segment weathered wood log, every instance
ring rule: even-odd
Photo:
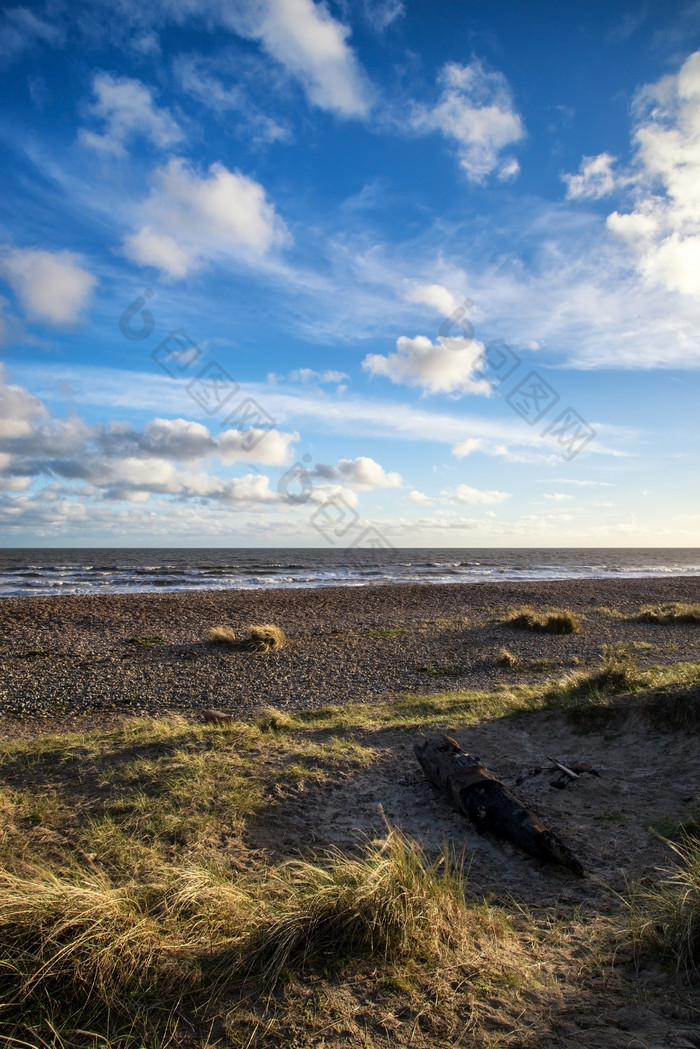
[[[511,841],[532,856],[545,861],[561,864],[579,876],[585,874],[582,865],[560,839],[548,829],[509,792],[507,788],[472,757],[464,752],[454,740],[447,736],[431,738],[414,746],[414,752],[429,781],[442,791],[455,806],[474,823],[480,831],[490,831]]]

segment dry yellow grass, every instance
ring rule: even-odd
[[[640,948],[650,950],[675,968],[697,977],[700,973],[700,838],[686,834],[681,843],[667,842],[676,858],[668,869],[661,871],[662,878],[650,887],[638,887],[633,899],[631,911],[633,932]]]
[[[247,632],[244,636],[238,637],[232,628],[222,625],[215,626],[210,629],[209,635],[211,643],[225,645],[235,649],[259,652],[278,651],[286,645],[287,639],[283,629],[273,624],[254,624],[247,628]]]
[[[278,650],[284,647],[288,641],[282,629],[273,624],[250,625],[249,629],[249,636],[244,642],[245,646],[251,650],[265,652]]]
[[[509,669],[514,669],[520,665],[520,660],[516,655],[506,648],[502,646],[496,659],[496,665],[502,668]]]
[[[510,610],[506,617],[500,622],[515,629],[527,630],[541,633],[562,634],[569,634],[580,633],[582,629],[580,618],[568,609],[556,609],[548,611],[537,611],[528,606]]]
[[[235,632],[232,628],[222,625],[211,627],[209,635],[211,642],[216,644],[235,645],[237,644]]]

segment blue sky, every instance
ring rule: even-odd
[[[47,2],[1,8],[0,73],[2,80],[0,234],[0,544],[11,546],[696,546],[700,522],[697,464],[700,344],[700,4],[385,0],[186,0]]]

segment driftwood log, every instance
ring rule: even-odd
[[[584,873],[583,867],[569,849],[509,792],[507,788],[472,757],[463,751],[452,738],[445,736],[431,738],[414,746],[416,756],[428,780],[441,790],[456,807],[473,822],[480,831],[490,831],[511,841],[532,856],[545,861],[559,863],[581,877]]]

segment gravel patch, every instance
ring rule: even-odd
[[[373,700],[392,694],[490,688],[502,681],[535,681],[598,661],[601,645],[622,641],[635,645],[641,665],[700,659],[700,628],[696,625],[630,624],[595,610],[604,605],[631,613],[644,604],[671,601],[700,602],[700,578],[669,579],[591,580],[577,582],[377,586],[295,590],[14,598],[0,599],[0,734],[5,737],[46,730],[109,724],[125,715],[159,716],[173,711],[192,717],[213,706],[247,719],[264,705],[288,709]],[[585,617],[583,634],[563,636],[544,635],[514,630],[496,622],[506,608],[521,605],[566,607]],[[209,627],[225,623],[241,634],[249,624],[277,623],[290,639],[283,651],[256,654],[209,644]],[[496,665],[502,646],[514,653],[526,668],[513,671]]]

